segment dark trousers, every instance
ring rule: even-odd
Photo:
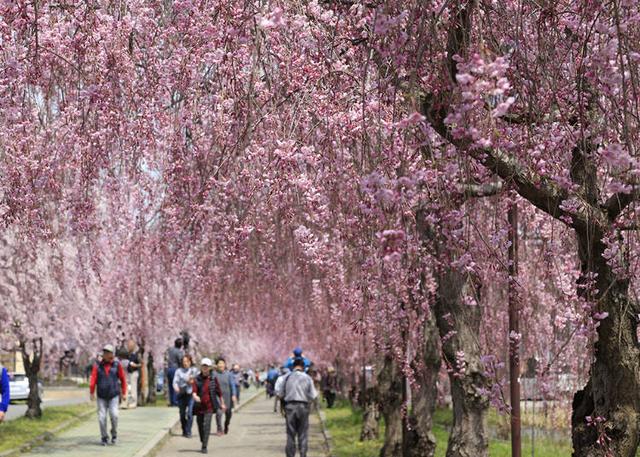
[[[207,413],[203,414],[197,414],[197,423],[200,440],[202,444],[202,448],[206,449],[208,445],[209,438],[211,431],[212,413]]]
[[[176,368],[168,368],[167,373],[168,388],[169,404],[171,406],[178,406],[177,395],[173,387],[173,382],[176,370]]]
[[[192,432],[193,416],[193,399],[191,395],[187,394],[178,394],[178,401],[180,418],[182,430],[183,435],[187,436],[191,436]]]
[[[296,452],[296,437],[300,456],[301,457],[306,457],[308,446],[308,438],[309,418],[310,408],[308,404],[304,403],[287,403],[285,407],[286,413],[287,440],[286,449],[286,457],[294,457]]]
[[[322,393],[327,403],[327,408],[332,408],[334,404],[336,397],[336,393],[330,390],[326,390]]]
[[[218,409],[216,412],[216,417],[217,431],[220,432],[228,433],[230,423],[232,415],[232,406],[228,405],[226,410]],[[224,423],[224,431],[222,425],[222,420],[223,414],[225,418]]]

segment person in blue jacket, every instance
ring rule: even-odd
[[[6,368],[0,366],[0,423],[4,421],[6,413],[7,412],[10,400],[9,381],[8,374]]]
[[[293,356],[288,358],[284,363],[284,367],[288,368],[291,371],[293,371],[293,366],[295,359],[301,358],[304,363],[304,371],[307,372],[311,365],[311,361],[307,358],[303,356],[303,351],[300,347],[296,347],[293,352]]]
[[[270,364],[267,374],[266,381],[265,385],[267,398],[272,398],[275,393],[274,389],[275,387],[275,383],[280,373],[278,369],[274,366]]]

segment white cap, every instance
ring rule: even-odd
[[[108,344],[103,347],[103,351],[105,351],[113,353],[115,352],[113,345],[109,344]]]
[[[200,364],[203,365],[205,365],[210,367],[212,366],[212,362],[208,357],[207,359],[206,357],[202,359]]]

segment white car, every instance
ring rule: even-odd
[[[25,374],[15,373],[9,375],[9,385],[10,399],[11,401],[18,400],[25,400],[28,398],[30,391],[29,384],[29,380]],[[43,387],[41,381],[38,382],[38,387],[40,395],[40,398],[42,398],[43,392]]]

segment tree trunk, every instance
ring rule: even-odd
[[[436,275],[438,286],[435,308],[437,323],[442,342],[443,355],[448,366],[451,385],[454,419],[453,426],[450,434],[446,457],[479,457],[488,456],[488,438],[486,426],[486,415],[489,404],[488,399],[480,392],[488,386],[480,356],[480,350],[478,338],[482,311],[480,306],[466,304],[463,299],[466,288],[473,287],[471,279],[468,274],[449,268],[445,268]]]
[[[146,378],[146,375],[144,353],[145,351],[144,344],[139,344],[138,354],[141,365],[138,371],[137,390],[137,405],[142,406],[146,405],[146,398],[142,387]]]
[[[396,361],[391,355],[386,355],[378,375],[378,386],[380,410],[385,422],[385,436],[383,448],[381,450],[380,457],[402,457],[403,444],[403,422],[402,417],[403,395],[403,385],[404,379]]]
[[[416,380],[420,386],[412,397],[412,409],[409,418],[409,428],[406,432],[406,439],[404,445],[404,457],[431,457],[435,454],[436,442],[435,437],[432,432],[433,418],[437,396],[437,378],[440,370],[441,360],[438,342],[438,331],[435,318],[433,314],[425,323],[423,347],[418,356],[421,360],[417,361]]]
[[[442,353],[449,372],[454,416],[453,426],[450,434],[446,457],[488,457],[488,437],[486,423],[486,416],[489,405],[488,399],[480,393],[486,389],[488,384],[480,357],[481,353],[478,338],[482,314],[479,295],[481,287],[476,287],[469,273],[462,272],[445,265],[436,270],[437,293],[434,308],[436,323],[441,339]],[[427,246],[435,251],[439,258],[455,258],[455,253],[440,239],[438,230],[427,223],[425,210],[420,209],[416,216],[418,230]],[[476,293],[476,305],[467,304],[464,300],[465,293]]]
[[[32,340],[31,344],[32,348],[32,353],[28,354],[27,343],[23,340],[19,343],[23,359],[25,369],[25,373],[28,378],[30,391],[27,401],[27,409],[25,416],[31,419],[40,418],[42,414],[40,392],[38,386],[38,375],[40,369],[43,345],[42,338],[37,338]]]
[[[361,394],[360,402],[363,410],[363,422],[360,437],[360,441],[367,441],[377,439],[379,435],[379,416],[377,398],[377,389],[374,387],[367,387]]]
[[[583,276],[583,284],[589,273],[597,273],[593,302],[598,303],[600,312],[607,312],[608,316],[601,321],[597,330],[598,340],[595,345],[595,357],[591,365],[588,383],[585,388],[574,395],[572,417],[572,440],[575,457],[592,457],[601,456],[634,457],[639,443],[640,433],[640,352],[636,335],[639,309],[638,304],[629,299],[629,279],[618,277],[607,264],[603,256],[605,247],[602,241],[603,233],[590,227],[591,233],[577,233]],[[597,442],[605,433],[608,438]],[[588,289],[582,288],[584,296]],[[587,417],[593,419],[589,424]]]
[[[154,405],[156,401],[156,374],[154,366],[154,361],[152,353],[153,352],[149,352],[147,360],[147,372],[148,376],[147,380],[148,384],[148,392],[147,403]],[[165,384],[167,381],[165,378]]]

